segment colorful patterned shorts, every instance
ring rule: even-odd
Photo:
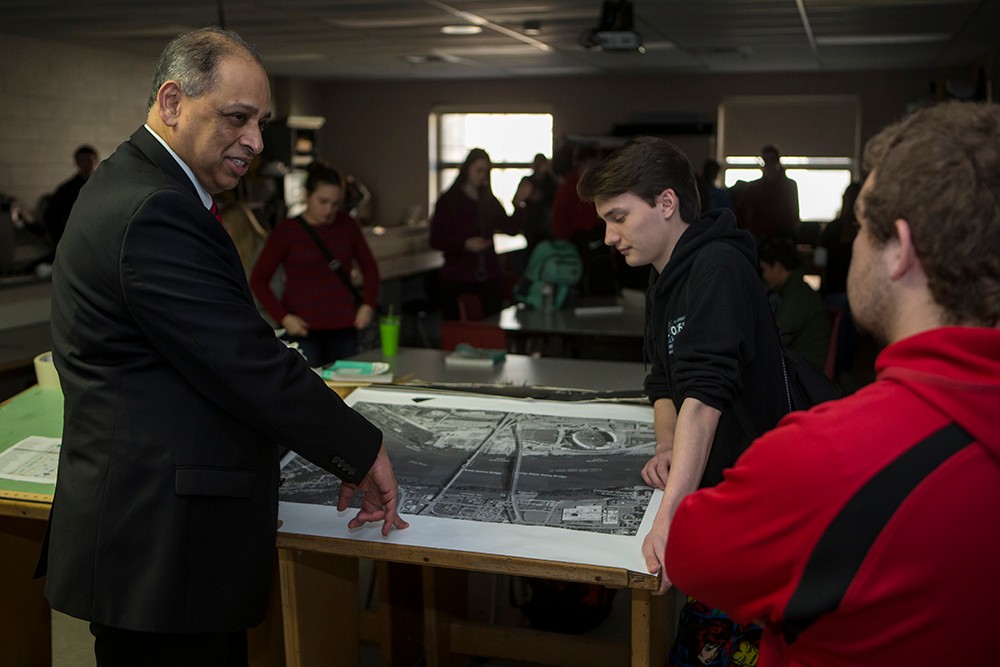
[[[754,624],[738,624],[722,612],[689,597],[681,611],[677,636],[671,650],[668,663],[670,667],[756,667],[762,628]]]

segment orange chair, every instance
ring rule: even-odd
[[[490,349],[507,349],[506,333],[499,326],[482,322],[472,322],[449,320],[443,320],[441,324],[440,346],[442,350],[450,351],[455,349],[458,344],[465,343],[474,347]]]
[[[831,325],[831,329],[830,340],[824,368],[824,373],[832,380],[836,381],[837,349],[840,328],[844,315],[843,309],[839,308],[828,308],[828,313]]]
[[[459,320],[466,322],[481,321],[484,317],[484,311],[481,298],[478,294],[470,293],[458,294],[457,303],[459,316]]]

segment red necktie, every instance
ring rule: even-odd
[[[222,223],[222,218],[216,201],[213,199],[209,210],[219,223]]]

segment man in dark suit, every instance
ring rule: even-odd
[[[215,216],[214,194],[234,187],[262,146],[261,130],[270,116],[268,79],[258,55],[236,34],[209,28],[182,35],[168,45],[156,66],[147,122],[102,165],[76,203],[61,243],[53,277],[52,320],[55,360],[65,395],[63,446],[47,544],[40,565],[47,568],[46,594],[53,608],[90,621],[99,665],[247,665],[246,630],[264,620],[276,540],[279,442],[345,480],[338,505],[345,510],[357,489],[363,492],[362,507],[349,526],[381,520],[383,536],[407,525],[396,514],[397,484],[378,429],[347,407],[295,353],[284,346],[258,314],[235,247]]]

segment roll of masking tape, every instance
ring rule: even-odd
[[[34,364],[38,386],[42,388],[53,388],[57,389],[61,388],[59,378],[53,362],[52,351],[40,354],[34,358]]]

